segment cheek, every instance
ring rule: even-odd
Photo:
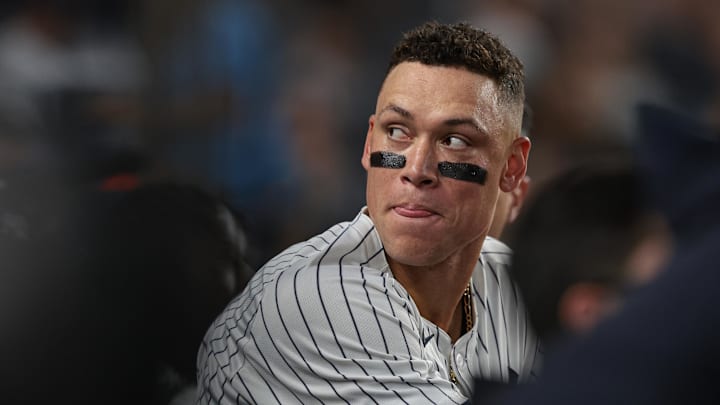
[[[472,225],[474,227],[480,226],[490,222],[495,206],[496,192],[490,187],[487,184],[483,186],[467,182],[461,187],[455,187],[452,200],[460,212],[458,216],[461,222]]]
[[[376,201],[380,201],[387,193],[388,182],[391,181],[381,172],[383,171],[373,168],[369,168],[367,176],[367,180],[366,197],[368,205],[372,206]]]

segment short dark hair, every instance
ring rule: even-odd
[[[388,68],[388,73],[401,62],[418,62],[433,66],[461,67],[473,72],[488,76],[496,82],[499,88],[502,101],[523,103],[525,97],[523,65],[517,57],[493,35],[481,29],[477,29],[466,23],[444,24],[436,22],[428,22],[405,33],[400,41],[394,48]]]

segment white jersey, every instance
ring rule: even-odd
[[[410,295],[394,277],[388,265],[380,239],[370,218],[362,212],[352,221],[338,224],[321,234],[287,249],[262,267],[239,296],[231,302],[210,328],[198,353],[198,404],[311,404],[316,403],[333,404],[386,403],[427,404],[462,403],[469,399],[475,378],[509,382],[530,378],[538,349],[537,339],[528,326],[527,313],[506,270],[510,257],[510,249],[495,239],[487,238],[472,277],[475,317],[474,327],[452,344],[449,336],[436,325],[423,318]],[[455,371],[457,385],[449,380],[450,366]]]

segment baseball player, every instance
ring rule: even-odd
[[[538,345],[520,296],[506,271],[511,253],[504,244],[487,236],[499,191],[512,191],[525,174],[531,141],[520,133],[524,95],[522,65],[494,36],[465,24],[427,23],[406,33],[394,51],[371,117],[361,162],[367,172],[366,205],[353,220],[332,226],[327,231],[283,251],[260,269],[241,295],[235,298],[211,326],[198,353],[198,404],[278,403],[283,404],[356,404],[360,403],[457,404],[467,402],[475,378],[504,382],[522,381],[531,378],[537,359]]]

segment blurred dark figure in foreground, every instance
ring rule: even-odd
[[[645,283],[657,274],[669,256],[671,249],[669,232],[659,213],[650,205],[638,173],[630,162],[623,158],[608,156],[577,165],[562,172],[547,182],[535,188],[513,227],[513,231],[508,240],[515,253],[511,268],[512,274],[527,305],[530,319],[546,350],[562,345],[566,339],[590,332],[596,324],[620,308],[626,291]],[[497,389],[509,389],[504,386],[478,381],[475,388],[478,396],[495,394]]]
[[[105,234],[99,250],[104,266],[95,269],[102,273],[109,273],[103,286],[117,294],[115,308],[118,316],[125,316],[126,327],[117,328],[126,335],[116,343],[120,345],[133,345],[145,356],[138,359],[145,373],[151,370],[155,403],[191,403],[194,399],[195,369],[195,356],[207,326],[234,295],[241,291],[254,272],[246,263],[247,238],[239,217],[228,205],[211,194],[193,186],[166,184],[146,185],[121,196],[112,205],[103,228]],[[111,323],[122,322],[116,318]]]
[[[205,330],[217,312],[244,286],[253,271],[244,263],[245,235],[238,216],[212,195],[193,187],[164,184],[144,186],[129,192],[54,192],[31,187],[2,190],[0,246],[2,261],[0,276],[0,317],[3,332],[0,347],[3,403],[146,404],[187,404],[194,398],[195,356]]]
[[[720,184],[720,138],[717,130],[672,111],[652,106],[642,106],[639,110],[641,132],[637,148],[638,160],[651,197],[669,222],[674,242],[674,253],[668,265],[655,280],[628,296],[622,309],[614,316],[601,323],[588,336],[569,343],[546,356],[546,364],[536,385],[520,387],[490,403],[480,390],[476,392],[475,403],[518,404],[657,404],[716,403],[720,397],[716,382],[720,376],[720,352],[716,343],[720,340],[720,317],[717,300],[720,277],[717,266],[720,261]]]
[[[538,190],[518,219],[511,243],[516,254],[512,267],[512,273],[528,305],[533,326],[547,344],[560,335],[586,333],[608,314],[614,311],[622,299],[623,291],[651,279],[660,269],[670,252],[670,240],[667,229],[660,217],[649,205],[639,177],[629,163],[605,159],[575,167],[557,176]]]
[[[3,395],[3,403],[15,404],[74,403],[89,404],[101,398],[105,403],[121,403],[106,398],[111,388],[120,388],[118,381],[123,364],[114,362],[113,348],[100,339],[109,331],[98,322],[99,313],[113,298],[97,289],[96,274],[109,277],[101,268],[89,270],[91,225],[95,214],[92,204],[80,203],[86,196],[71,187],[64,177],[47,174],[39,183],[36,177],[3,176],[0,192],[0,320],[0,376],[0,391]],[[122,392],[116,397],[128,398]]]

